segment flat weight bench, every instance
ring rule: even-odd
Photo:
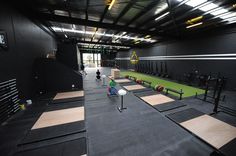
[[[147,81],[143,80],[142,79],[142,84],[150,88],[152,83],[152,82]]]
[[[182,96],[184,93],[182,90],[182,89],[179,91],[174,89],[168,88],[166,88],[166,95],[167,95],[169,91],[176,93],[180,95],[179,100],[182,100]]]
[[[136,82],[137,78],[132,76],[129,76],[129,80],[130,79]]]

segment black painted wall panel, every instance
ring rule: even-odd
[[[56,56],[57,60],[69,67],[77,71],[78,71],[78,64],[77,49],[76,44],[66,43],[61,43],[57,45],[58,49],[58,52],[57,50]]]
[[[223,33],[219,34],[214,34],[210,36],[205,36],[197,37],[190,39],[176,41],[165,43],[158,44],[152,47],[148,48],[136,49],[131,49],[130,51],[117,53],[117,58],[130,57],[133,50],[135,51],[139,57],[154,56],[162,56],[185,55],[194,55],[211,54],[215,54],[236,53],[236,29],[232,27],[231,31],[227,31],[227,33]],[[218,72],[220,72],[222,76],[228,77],[227,86],[228,89],[236,89],[236,60],[178,60],[172,61],[174,60],[169,60],[165,62],[167,62],[168,72],[174,79],[179,79],[183,77],[183,73],[192,72],[196,70],[203,74],[210,74],[217,75]],[[129,68],[131,67],[129,61],[122,61],[124,67]],[[165,61],[156,61],[159,65],[160,70],[160,63]]]
[[[15,10],[8,7],[3,4],[0,4],[0,30],[7,32],[8,43],[9,49],[5,50],[0,49],[0,81],[9,80],[7,79],[17,78],[17,86],[19,90],[19,94],[21,98],[26,99],[31,97],[34,95],[33,72],[33,63],[36,58],[42,57],[49,53],[56,48],[55,39],[27,18],[22,15]]]

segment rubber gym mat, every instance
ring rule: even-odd
[[[153,95],[141,97],[140,98],[147,103],[153,106],[162,104],[172,102],[176,100],[170,98],[166,96],[161,94],[156,94],[158,95]]]
[[[236,145],[236,138],[234,139],[219,149],[219,151],[222,151],[220,152],[227,156],[236,156],[236,147],[235,149]]]
[[[162,112],[174,109],[181,107],[187,106],[186,105],[178,101],[176,101],[172,102],[163,104],[153,106],[159,111]]]
[[[147,88],[143,86],[138,84],[133,85],[123,86],[126,90],[131,91],[144,89]]]
[[[150,88],[143,88],[145,89],[139,89],[131,91],[134,93],[140,93],[145,92],[154,91]]]
[[[23,144],[25,145],[18,146],[17,151],[18,152],[22,152],[28,150],[32,150],[34,149],[46,147],[52,145],[59,144],[61,143],[70,141],[75,140],[86,137],[86,132],[81,132],[83,133],[78,133],[72,134],[65,136],[51,139],[47,140],[45,140],[38,142],[27,144]]]
[[[123,86],[136,85],[138,84],[136,83],[131,81],[132,82],[123,83],[121,83],[118,85]]]
[[[44,101],[50,100],[57,95],[55,94],[57,93],[45,93],[47,94],[43,94],[39,96],[39,100]]]
[[[172,120],[177,123],[179,123],[195,118],[203,115],[205,114],[193,108],[189,108],[189,109],[184,110],[174,113],[166,115],[166,116]]]
[[[219,149],[231,141],[236,138],[236,127],[230,125],[224,122],[212,117],[208,115],[203,115],[180,123],[180,125],[194,134],[203,140],[217,149]]]
[[[41,141],[55,138],[60,137],[66,136],[72,134],[78,133],[80,132],[84,132],[85,130],[85,122],[83,121],[79,121],[77,122],[69,123],[60,125],[43,128],[32,130],[29,131],[19,145],[22,145],[37,142]]]
[[[152,91],[147,91],[134,93],[134,95],[136,95],[138,97],[147,96],[151,95],[155,95],[160,94],[158,92],[151,90]]]
[[[60,156],[78,156],[86,154],[87,152],[86,138],[81,138],[79,139],[78,139],[61,143],[48,146],[42,148],[38,148],[36,149],[19,152],[14,155],[17,156]]]
[[[51,111],[63,109],[71,108],[84,106],[84,101],[75,101],[71,102],[60,103],[49,105],[48,106],[46,110],[47,111]]]
[[[83,101],[84,99],[84,97],[78,97],[74,98],[70,98],[57,100],[53,100],[49,103],[51,104],[55,104],[68,102],[79,101]]]

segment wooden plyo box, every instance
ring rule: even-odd
[[[120,77],[120,70],[118,69],[111,69],[111,76],[115,79]]]

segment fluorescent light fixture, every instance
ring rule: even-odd
[[[216,17],[214,18],[220,18],[225,21],[231,21],[236,19],[236,13],[231,12],[227,9],[222,7],[220,7],[216,4],[211,2],[212,1],[204,0],[175,0],[177,1],[185,4],[200,10],[204,12],[206,13],[204,14],[210,14],[214,16]],[[201,24],[203,23],[198,23],[195,25],[196,24],[188,26],[185,28],[190,28]],[[233,4],[232,7],[236,7],[236,4]]]
[[[185,3],[185,4],[190,6],[195,7],[203,3],[207,2],[207,0],[191,0]]]
[[[187,29],[198,26],[203,24],[203,22],[199,22],[201,23],[197,23],[186,27]]]
[[[236,19],[233,21],[229,21],[228,24],[236,23]]]
[[[108,11],[109,10],[110,10],[114,4],[116,0],[112,0],[110,4],[109,5]]]
[[[228,13],[223,15],[222,14],[219,18],[223,19],[227,19],[233,17],[235,17],[236,19],[236,13]]]
[[[206,12],[215,8],[219,6],[213,3],[209,3],[209,4],[199,8],[199,10]]]
[[[128,49],[131,47],[125,46],[109,45],[101,44],[100,45],[99,43],[100,46],[107,47],[114,47],[119,48]],[[79,45],[86,46],[91,46],[89,45],[93,46],[96,44],[82,43],[76,43]]]
[[[226,19],[226,21],[232,21],[236,20],[236,17],[233,17]]]
[[[167,16],[170,12],[168,12],[164,13],[164,14],[160,16],[155,19],[156,21],[163,18],[163,17]]]
[[[150,35],[146,35],[144,38],[146,39],[152,37]]]
[[[139,44],[141,42],[139,41],[138,41],[133,44]]]
[[[222,14],[227,12],[229,11],[223,8],[221,8],[217,10],[210,13],[211,14],[215,16],[220,15],[218,14]]]
[[[155,15],[160,13],[168,8],[168,4],[166,2],[164,3],[163,3],[159,6],[157,8],[155,12]]]
[[[147,39],[143,38],[133,37],[126,35],[124,36],[111,34],[107,34],[104,32],[105,33],[96,32],[95,35],[100,36],[102,36],[118,38],[130,40],[138,40],[148,42],[156,42],[156,40],[151,39]],[[81,34],[94,35],[94,32],[90,31],[75,30],[71,29],[62,28],[56,27],[52,27],[53,30],[57,32],[66,32],[77,33]]]

